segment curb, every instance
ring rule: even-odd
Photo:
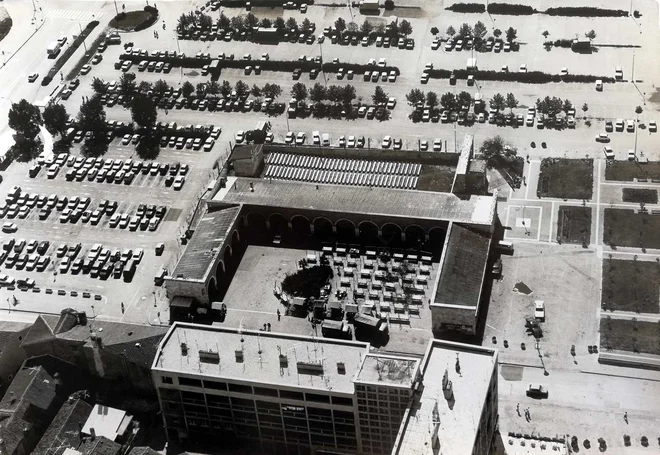
[[[2,66],[3,67],[17,54],[28,42],[41,28],[45,23],[46,22],[45,17],[44,19],[41,23],[35,30],[21,45],[14,53],[12,53],[10,57],[6,60]]]

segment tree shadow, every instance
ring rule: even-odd
[[[160,150],[159,142],[160,138],[155,135],[150,133],[142,137],[136,148],[137,154],[140,159],[147,160],[151,160],[155,159],[159,156]]]
[[[84,142],[81,148],[81,154],[86,157],[98,157],[103,155],[107,152],[109,143],[107,139],[102,133],[97,131],[92,138]]]
[[[53,150],[54,154],[58,154],[67,153],[70,151],[72,145],[71,140],[65,137],[62,137],[53,143]]]

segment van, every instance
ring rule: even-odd
[[[514,250],[513,243],[509,241],[506,241],[502,240],[498,242],[497,248],[502,252],[508,254],[513,254]]]
[[[596,79],[596,84],[595,86],[597,91],[602,91],[603,89],[603,81],[599,79],[597,81]]]
[[[319,131],[314,131],[312,132],[313,140],[313,144],[316,145],[320,145],[320,135]]]
[[[323,146],[330,146],[330,137],[328,133],[323,133],[322,136],[322,141],[321,141]]]
[[[154,284],[157,286],[162,286],[164,282],[164,279],[168,272],[166,268],[162,267],[160,271],[154,278]]]

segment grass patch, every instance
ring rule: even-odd
[[[12,28],[13,22],[12,18],[7,15],[7,17],[3,18],[0,22],[0,41],[2,41]]]
[[[452,187],[455,170],[455,168],[446,166],[428,165],[423,165],[418,179],[417,190],[443,192],[450,192]]]
[[[590,207],[570,206],[560,206],[559,209],[557,225],[557,239],[559,243],[563,243],[580,244],[586,247],[590,244],[592,211]]]
[[[650,179],[660,181],[660,162],[653,162],[641,163],[634,161],[616,161],[607,164],[606,171],[606,180],[623,181],[632,181],[635,179]]]
[[[634,209],[618,209],[606,208],[604,215],[604,225],[603,242],[614,247],[620,246],[624,247],[649,248],[660,248],[660,216],[641,212],[635,213]]]
[[[158,19],[158,13],[152,9],[146,10],[147,9],[140,11],[132,11],[124,13],[123,12],[117,15],[110,21],[109,26],[126,32],[137,31],[142,30],[153,24]]]
[[[660,296],[660,263],[634,260],[624,260],[604,259],[602,267],[602,309],[610,311],[631,311],[639,313],[651,313],[656,314],[660,312],[660,306],[659,302]]]
[[[542,161],[537,191],[537,197],[548,197],[566,199],[572,199],[591,200],[593,193],[593,159],[567,159],[547,158]]]
[[[610,350],[618,350],[656,355],[660,355],[660,323],[625,320],[619,320],[605,317],[601,319],[600,325],[601,345],[601,349]]]
[[[65,79],[68,81],[75,79],[79,76],[82,67],[90,61],[90,57],[96,53],[98,48],[103,41],[105,41],[105,34],[101,33],[91,44],[87,46],[87,50],[72,69],[66,76]]]
[[[654,189],[630,188],[623,188],[622,197],[623,202],[644,203],[656,204],[658,201],[658,191]]]

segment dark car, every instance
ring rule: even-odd
[[[530,384],[527,389],[526,393],[528,397],[535,398],[548,398],[548,392],[546,388],[541,385],[534,385]]]

